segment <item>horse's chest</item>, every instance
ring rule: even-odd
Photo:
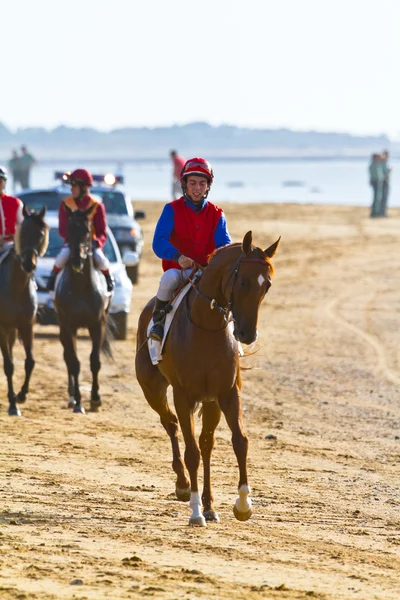
[[[234,342],[228,344],[215,342],[213,347],[202,348],[199,344],[186,344],[182,339],[179,345],[173,344],[175,352],[166,348],[162,362],[159,367],[172,386],[178,386],[187,390],[192,394],[210,397],[216,397],[232,388],[235,384],[238,368],[238,359],[236,346]]]

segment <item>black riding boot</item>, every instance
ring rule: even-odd
[[[48,279],[47,284],[47,290],[50,291],[54,291],[57,272],[53,271],[52,271]]]
[[[114,280],[110,272],[106,273],[103,272],[104,275],[106,280],[107,286],[107,290],[108,292],[112,292],[114,290],[115,284]]]
[[[149,336],[152,339],[161,342],[163,338],[164,334],[164,324],[167,312],[166,308],[170,301],[163,301],[156,298],[154,307],[153,312],[153,319],[154,323],[150,331]]]

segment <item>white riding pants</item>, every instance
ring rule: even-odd
[[[160,280],[159,288],[157,294],[157,298],[162,301],[167,301],[171,300],[175,290],[188,278],[192,271],[192,269],[187,269],[183,270],[177,269],[170,269],[164,272]]]
[[[12,241],[8,241],[10,242],[5,242],[1,245],[0,246],[0,254],[4,254],[7,251],[14,246],[14,242]]]
[[[105,255],[102,249],[96,247],[93,251],[93,261],[95,266],[102,271],[108,270],[110,265],[109,261]],[[70,254],[70,250],[68,246],[64,246],[59,253],[56,258],[55,262],[55,266],[59,269],[63,269],[66,265],[68,261]]]

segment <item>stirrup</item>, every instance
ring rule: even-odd
[[[149,332],[149,338],[159,342],[161,342],[164,336],[164,328],[162,324],[158,322],[159,323],[155,322]]]

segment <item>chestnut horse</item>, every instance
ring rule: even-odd
[[[240,391],[241,385],[238,342],[250,344],[256,340],[259,307],[270,286],[273,269],[270,260],[275,254],[280,238],[266,250],[252,246],[252,232],[248,231],[241,243],[228,244],[212,254],[199,282],[180,305],[172,322],[164,348],[162,362],[152,365],[146,343],[148,323],[151,319],[154,299],[147,304],[139,318],[136,359],[136,376],[150,406],[159,414],[161,422],[171,440],[173,457],[172,466],[177,476],[175,489],[177,498],[183,501],[190,500],[191,514],[188,524],[203,526],[209,521],[220,521],[214,505],[210,474],[210,459],[215,440],[215,431],[223,412],[232,434],[232,443],[239,467],[239,494],[233,509],[235,517],[241,521],[248,520],[252,513],[247,474],[247,460],[248,440],[243,430]],[[202,403],[202,428],[198,446],[194,433],[194,413],[198,403]],[[191,481],[187,478],[178,443],[178,419],[185,443],[184,461]],[[198,489],[198,473],[201,452],[204,472],[203,492],[201,498]],[[177,418],[171,410],[167,400],[167,389],[170,384],[173,389],[173,397]],[[233,336],[227,325],[230,319],[234,322]]]
[[[80,388],[79,384],[80,364],[77,354],[77,332],[79,328],[88,328],[92,343],[92,351],[90,357],[90,366],[92,374],[92,383],[90,403],[90,410],[96,412],[101,405],[98,376],[101,368],[100,350],[112,358],[110,342],[112,336],[108,312],[110,298],[106,294],[105,280],[103,274],[96,270],[93,264],[91,222],[89,216],[95,205],[83,211],[73,211],[66,206],[68,217],[68,245],[70,249],[70,255],[66,266],[60,276],[60,280],[56,288],[54,304],[58,318],[60,330],[60,340],[64,349],[64,358],[68,373],[68,387],[69,397],[68,408],[73,408],[74,413],[86,413],[82,405]]]
[[[28,392],[30,379],[35,363],[32,355],[33,337],[33,326],[37,310],[37,300],[36,287],[32,277],[37,265],[37,257],[42,256],[46,251],[48,243],[48,227],[44,221],[45,207],[38,213],[23,206],[24,219],[15,236],[15,246],[3,260],[0,266],[0,343],[4,364],[4,371],[7,378],[8,386],[9,415],[20,417],[21,413],[16,403],[24,403]],[[24,346],[26,356],[25,363],[25,378],[20,391],[16,396],[13,386],[14,363],[12,354],[17,332]]]

